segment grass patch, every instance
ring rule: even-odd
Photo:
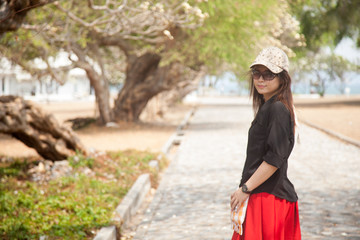
[[[86,167],[93,168],[93,167],[95,160],[93,157],[86,157],[79,152],[77,154],[68,158],[69,163],[73,168]]]
[[[2,178],[8,176],[16,177],[21,178],[26,178],[26,170],[28,167],[28,163],[27,159],[25,159],[21,161],[18,159],[16,159],[15,162],[11,163],[10,166],[6,167],[0,167],[0,178]]]
[[[156,154],[148,152],[131,150],[119,152],[112,152],[92,158],[87,158],[79,154],[68,159],[74,169],[74,175],[53,180],[46,184],[38,184],[28,180],[26,173],[31,164],[26,161],[20,159],[9,165],[0,167],[0,239],[39,239],[40,236],[45,235],[50,239],[93,239],[96,230],[111,223],[112,212],[122,199],[140,174],[145,173],[150,173],[153,186],[157,187],[158,175],[148,165],[149,161],[156,158]],[[82,167],[91,168],[95,176],[91,177],[84,175],[81,171]],[[167,160],[163,157],[159,164],[161,169],[167,165]]]

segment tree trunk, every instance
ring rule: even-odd
[[[191,92],[197,89],[200,81],[206,73],[205,67],[200,67],[199,71],[191,70],[189,69],[186,75],[186,80],[181,81],[173,88],[167,91],[162,92],[155,97],[150,100],[147,105],[145,111],[149,116],[163,116],[168,109],[172,107],[177,103],[183,100],[183,98]]]
[[[146,53],[140,57],[132,56],[128,58],[128,62],[126,80],[124,86],[119,93],[114,105],[114,116],[117,121],[124,121],[135,122],[139,120],[140,115],[146,106],[149,100],[159,93],[163,91],[169,90],[177,86],[178,83],[185,80],[184,75],[185,67],[179,63],[175,62],[163,67],[159,67],[159,63],[161,59],[159,55],[151,53]]]
[[[178,101],[180,101],[187,95],[198,88],[199,83],[201,79],[205,76],[206,72],[206,70],[204,66],[202,66],[198,71],[190,70],[191,72],[192,73],[188,74],[187,79],[186,81],[181,81],[176,87],[170,91],[173,92],[173,97],[169,99],[167,104],[170,106]]]
[[[0,96],[0,133],[8,134],[19,140],[29,147],[33,148],[37,151],[39,155],[46,159],[54,161],[66,159],[69,156],[73,155],[76,151],[80,151],[86,155],[86,150],[74,132],[67,128],[60,126],[54,116],[50,114],[43,113],[41,109],[38,107],[20,97],[12,96]]]
[[[102,70],[102,74],[98,74],[94,68],[92,64],[90,64],[86,58],[86,54],[80,46],[73,44],[71,50],[78,56],[78,60],[74,62],[76,66],[83,69],[86,73],[91,85],[94,90],[96,99],[97,107],[99,111],[100,119],[101,124],[105,124],[112,121],[112,113],[109,100],[110,96],[109,91],[109,84],[103,72],[103,67]],[[92,46],[93,52],[96,46]]]
[[[114,116],[117,121],[138,121],[142,111],[145,107],[149,99],[156,95],[160,90],[160,86],[152,76],[156,73],[161,58],[158,54],[146,53],[140,57],[132,56],[128,56],[128,63],[126,71],[126,79],[123,88],[121,89],[115,102],[114,111]]]
[[[105,124],[112,121],[112,114],[109,101],[110,97],[109,90],[109,85],[107,79],[104,78],[98,74],[96,72],[94,69],[85,69],[87,75],[90,81],[90,83],[94,90],[96,99],[97,107],[99,111],[100,118],[100,122],[101,124]]]

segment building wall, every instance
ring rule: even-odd
[[[16,93],[17,91],[16,86],[12,83],[16,78],[15,74],[0,74],[0,94],[3,95],[12,95]]]
[[[68,75],[65,84],[61,85],[55,81],[50,79],[42,81],[42,83],[36,80],[30,79],[32,77],[18,80],[15,73],[10,74],[4,73],[0,75],[0,95],[7,95],[30,96],[43,96],[50,95],[53,97],[61,99],[77,99],[89,96],[90,94],[90,82],[87,78],[85,74],[72,74]]]

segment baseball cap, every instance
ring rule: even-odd
[[[271,46],[273,47],[268,47],[262,50],[251,65],[250,68],[256,65],[262,65],[266,67],[272,72],[276,74],[281,72],[285,69],[288,73],[289,71],[289,61],[287,56],[285,52],[282,50],[276,47]]]

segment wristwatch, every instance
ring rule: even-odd
[[[245,185],[247,184],[243,184],[241,190],[242,188],[242,192],[249,194],[252,192],[250,191],[249,191],[247,186]]]

